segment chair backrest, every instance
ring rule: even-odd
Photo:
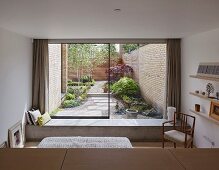
[[[174,129],[178,130],[184,133],[190,134],[192,136],[194,135],[195,121],[195,117],[187,114],[181,113],[179,113],[175,112],[174,117]],[[178,121],[177,119],[178,117]],[[190,123],[190,127],[189,125]]]

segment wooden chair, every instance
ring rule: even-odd
[[[195,117],[187,114],[181,113],[176,113],[175,111],[174,116],[174,120],[170,121],[167,121],[163,123],[162,134],[162,146],[164,149],[164,145],[165,139],[173,142],[174,144],[174,148],[176,148],[176,143],[184,144],[185,149],[186,148],[190,146],[192,149],[193,147],[193,142],[195,123]],[[165,133],[165,125],[166,123],[170,123],[172,122],[173,124],[173,130],[167,131]],[[178,116],[179,120],[179,121],[176,122],[176,119]],[[187,123],[189,122],[191,126],[191,128]]]

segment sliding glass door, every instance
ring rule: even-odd
[[[83,44],[79,44],[74,43],[70,44],[49,44],[49,110],[53,118],[84,119],[141,119],[162,118],[166,105],[166,44],[162,43],[132,44],[128,43],[124,44]]]

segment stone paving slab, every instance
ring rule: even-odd
[[[104,84],[108,81],[96,81],[94,85],[95,86],[93,86],[89,89],[88,93],[103,93],[104,92],[103,89]]]
[[[109,100],[107,96],[106,97],[101,95],[100,96],[90,97],[88,95],[88,98],[86,102],[82,105],[77,107],[68,109],[64,109],[63,111],[59,111],[56,115],[57,116],[82,116],[86,117],[86,116],[90,117],[94,116],[108,116],[108,110],[110,105],[110,111],[114,110],[114,109],[116,105],[116,99],[112,98]]]
[[[103,84],[107,82],[105,81],[97,81],[94,86],[92,86],[88,93],[88,97],[85,103],[84,103],[80,106],[74,108],[66,109],[62,110],[64,111],[60,111],[55,115],[58,116],[80,116],[86,117],[86,116],[90,117],[101,116],[108,116],[108,113],[110,109],[110,119],[127,119],[127,116],[124,114],[115,114],[115,107],[117,103],[117,99],[116,99],[111,95],[109,101],[108,95],[107,93],[103,93],[102,88]],[[150,117],[145,116],[138,114],[137,117],[137,119],[150,119]],[[119,101],[119,105],[122,105],[121,101],[120,103]]]

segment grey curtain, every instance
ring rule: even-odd
[[[32,106],[33,108],[37,108],[43,113],[47,110],[48,84],[48,65],[49,67],[48,58],[48,40],[46,40],[34,39],[33,44],[33,71],[32,90]]]
[[[176,111],[179,112],[181,111],[181,40],[179,39],[168,39],[167,42],[167,106],[171,106],[176,107]]]

